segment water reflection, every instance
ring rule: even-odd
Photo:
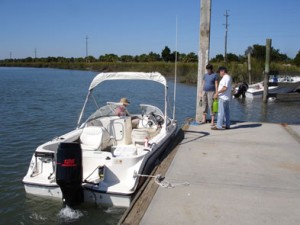
[[[267,121],[268,119],[268,115],[267,117],[268,113],[268,104],[266,103],[262,103],[261,106],[261,112],[260,116],[261,114],[260,121]]]
[[[273,100],[263,104],[262,99],[238,98],[231,101],[231,108],[232,120],[237,121],[265,122],[274,123],[300,124],[300,108],[299,101],[287,102]]]

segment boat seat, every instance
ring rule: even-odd
[[[143,144],[146,137],[150,140],[160,133],[161,129],[151,128],[137,128],[132,130],[132,136],[131,134],[132,139],[132,143],[136,145],[137,144]]]
[[[110,141],[110,136],[106,129],[104,127],[96,126],[86,126],[88,127],[84,127],[82,133],[80,137],[81,147],[84,150],[100,150],[104,149],[109,145]]]
[[[132,136],[131,134],[132,140],[132,142],[135,146],[136,144],[143,145],[144,143],[145,138],[150,138],[149,131],[148,133],[147,129],[133,129],[132,132]]]

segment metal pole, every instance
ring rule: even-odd
[[[263,103],[267,103],[268,99],[268,82],[269,82],[270,60],[271,44],[272,40],[270,39],[266,39],[266,59],[265,63],[264,80],[264,86],[263,99]]]
[[[210,30],[211,22],[210,24],[211,16],[211,0],[200,0],[200,33],[199,42],[198,63],[198,67],[197,86],[197,90],[196,111],[196,116],[195,118],[196,122],[199,122],[202,115],[201,108],[199,104],[200,98],[200,90],[202,86],[202,83],[205,72],[205,68],[208,63],[209,57],[210,34]]]
[[[177,84],[177,63],[178,55],[177,57],[178,51],[177,53],[178,49],[178,30],[177,15],[176,18],[176,40],[175,61],[175,71],[174,88],[174,93],[173,110],[173,117],[171,118],[175,119],[176,111],[176,100]]]

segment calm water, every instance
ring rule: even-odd
[[[81,206],[75,212],[68,209],[62,210],[61,202],[40,198],[34,198],[26,195],[21,181],[27,170],[31,156],[37,146],[55,137],[75,128],[80,111],[87,93],[89,83],[96,74],[95,72],[89,72],[65,70],[20,68],[0,68],[0,113],[1,117],[0,124],[0,141],[1,145],[0,154],[0,213],[1,217],[0,224],[116,224],[124,211],[124,208],[93,206]],[[231,104],[232,114],[232,119],[238,121],[272,122],[279,123],[300,124],[300,111],[299,102],[271,102],[264,106],[260,100],[234,99]],[[132,101],[129,111],[134,111],[137,107],[134,103],[163,103],[159,94],[161,90],[151,83],[138,82],[133,84],[126,82],[118,82],[113,87],[111,83],[103,84],[103,91],[96,93],[103,103],[107,101],[118,101],[122,97],[119,93],[126,92],[126,96]],[[182,125],[185,118],[194,116],[195,111],[196,87],[178,84],[177,89],[176,117]],[[173,84],[170,80],[169,90],[171,95],[173,89]],[[171,101],[174,96],[169,95]],[[92,107],[87,111],[94,111]],[[137,95],[143,91],[143,95]]]

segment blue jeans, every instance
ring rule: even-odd
[[[225,120],[225,124],[226,128],[230,128],[230,101],[228,100],[224,100],[219,98],[218,105],[218,111],[217,126],[215,126],[219,129],[222,129],[222,125],[224,124],[224,120]]]

